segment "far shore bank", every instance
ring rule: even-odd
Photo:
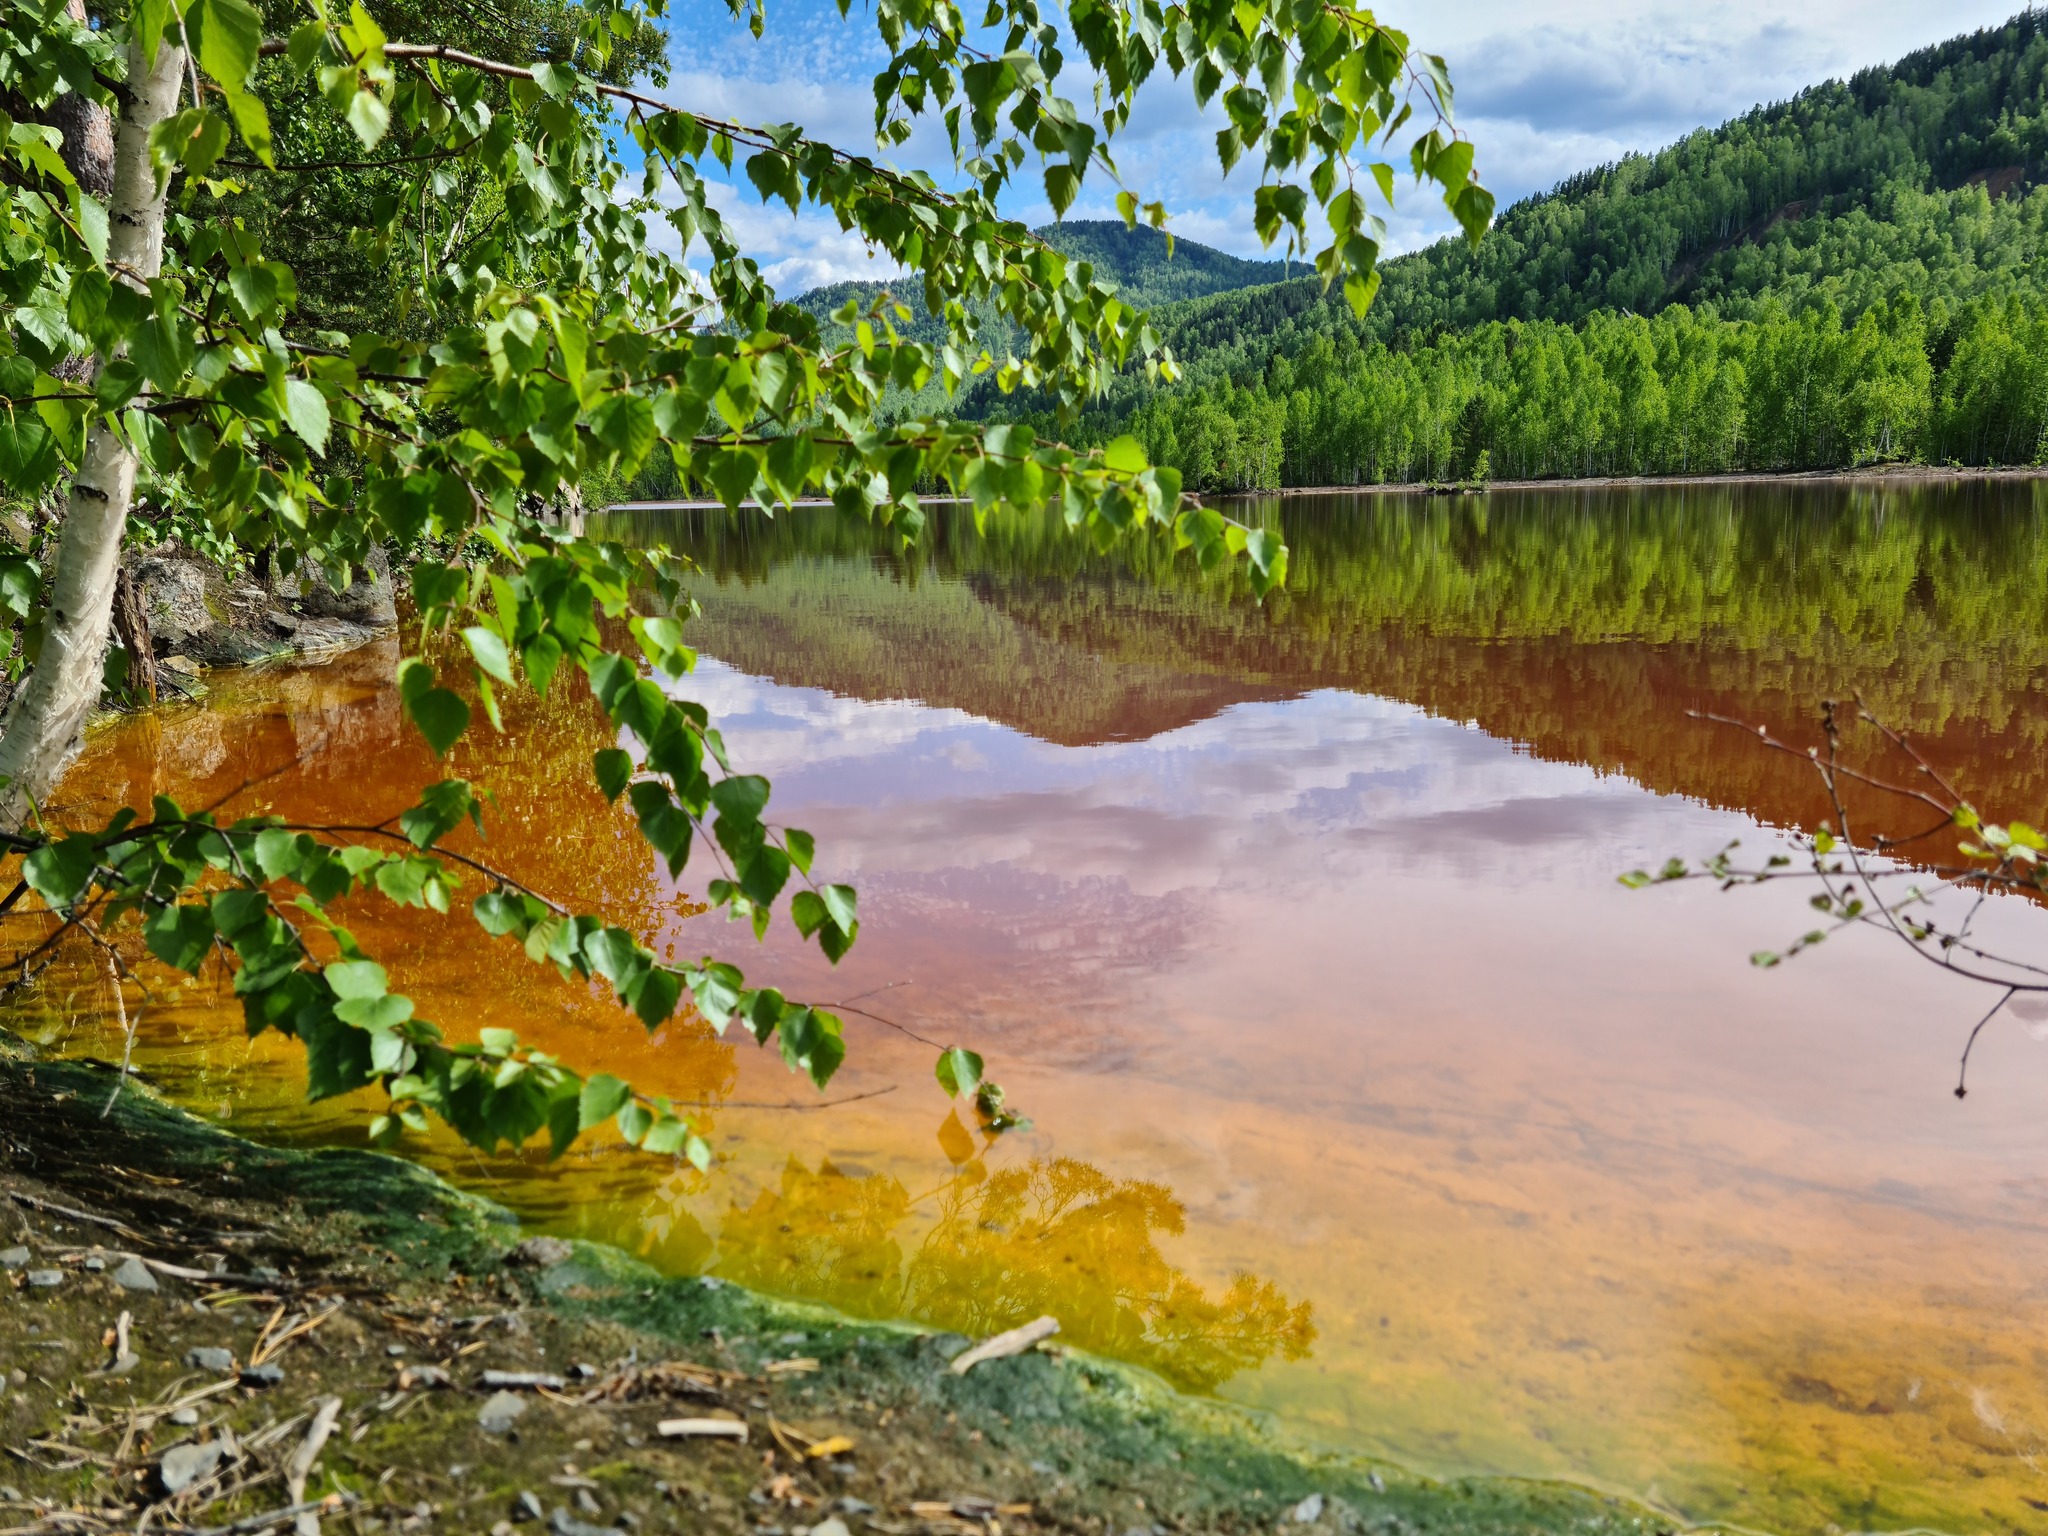
[[[1440,496],[1532,491],[1554,492],[1615,489],[1651,489],[1761,484],[1886,483],[1956,483],[1970,481],[2021,481],[2048,478],[2048,466],[1956,467],[1920,465],[1885,465],[1872,467],[1797,471],[1764,471],[1672,476],[1604,476],[1539,479],[1498,479],[1470,488],[1458,482],[1386,482],[1189,493],[1197,501],[1267,497],[1289,498],[1336,495]],[[679,498],[614,502],[598,510],[598,515],[664,510],[721,510],[724,504],[715,500]],[[924,495],[919,502],[938,505],[966,502],[967,498],[948,495]],[[806,508],[829,508],[834,504],[822,497],[806,497],[794,505]]]
[[[1797,471],[1764,471],[1675,476],[1598,476],[1577,478],[1497,479],[1469,488],[1459,482],[1408,482],[1318,486],[1200,494],[1238,498],[1261,497],[1293,497],[1350,494],[1424,495],[1484,494],[1501,491],[1567,491],[1613,489],[1651,489],[1756,484],[1815,484],[1845,482],[1905,483],[1944,483],[1987,480],[2021,481],[2048,478],[2048,466],[1960,467],[1918,465],[1887,465],[1856,468]]]

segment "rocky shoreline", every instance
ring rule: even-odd
[[[1316,1454],[1251,1415],[1176,1394],[1146,1374],[1060,1348],[1057,1339],[956,1372],[970,1340],[863,1322],[701,1278],[664,1276],[611,1249],[521,1235],[513,1216],[397,1159],[353,1151],[281,1151],[232,1137],[90,1063],[48,1062],[0,1045],[0,1533],[203,1532],[480,1532],[602,1536],[674,1531],[823,1536],[1120,1536],[1218,1532],[1635,1536],[1670,1527],[1651,1512],[1570,1487],[1491,1480],[1436,1483],[1354,1457]]]
[[[353,580],[337,591],[317,565],[285,577],[264,573],[229,575],[212,561],[175,543],[130,554],[123,575],[135,594],[146,638],[160,674],[169,673],[168,690],[191,693],[190,680],[205,668],[248,665],[300,656],[318,656],[348,650],[392,629],[398,621],[390,563],[383,550],[373,550],[367,567],[352,573]]]

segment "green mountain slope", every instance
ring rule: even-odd
[[[1128,230],[1121,222],[1077,220],[1043,227],[1035,233],[1069,257],[1092,263],[1098,278],[1114,282],[1123,298],[1146,309],[1280,281],[1288,275],[1285,262],[1246,260],[1193,241],[1176,238],[1169,253],[1167,237],[1145,226]],[[850,280],[813,289],[791,301],[821,318],[829,315],[851,298],[865,307],[885,287],[911,306],[919,324],[927,324],[917,285]]]
[[[1201,490],[1495,475],[1530,477],[1824,468],[1897,459],[2030,464],[2048,452],[2048,184],[2048,77],[2048,13],[2032,13],[1753,112],[1660,151],[1590,171],[1509,209],[1477,249],[1452,241],[1386,263],[1379,299],[1363,321],[1309,277],[1169,304],[1153,320],[1184,366],[1183,383],[1159,389],[1132,375],[1078,425],[1050,423],[1029,399],[1000,400],[984,382],[967,412],[1019,416],[1083,444],[1128,431]]]
[[[1576,321],[1604,308],[1649,314],[1671,302],[1706,303],[1735,314],[1763,300],[1827,297],[1852,314],[1903,291],[1955,301],[2032,284],[2039,277],[2043,212],[2034,184],[2048,172],[2048,13],[2028,11],[2001,27],[1978,31],[1689,136],[1664,150],[1590,170],[1508,209],[1476,251],[1454,239],[1387,263],[1370,324],[1383,337],[1510,319]],[[1323,301],[1317,282],[1299,280],[1252,302],[1192,306],[1171,328],[1184,345],[1200,347],[1248,320],[1262,327]]]

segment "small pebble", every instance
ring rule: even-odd
[[[589,1380],[595,1378],[598,1373],[595,1367],[586,1363],[576,1362],[569,1367],[568,1374],[572,1379],[581,1380]]]
[[[220,1464],[226,1448],[222,1441],[216,1440],[202,1444],[187,1444],[174,1447],[166,1452],[159,1463],[158,1477],[166,1494],[177,1494],[210,1475]]]
[[[104,1258],[97,1255],[87,1256],[83,1261],[83,1267],[86,1271],[97,1273],[102,1271],[106,1268]]]
[[[523,1491],[515,1498],[512,1514],[514,1520],[523,1522],[544,1519],[545,1511],[537,1496],[530,1491]]]
[[[835,1507],[841,1514],[855,1516],[873,1515],[876,1511],[874,1506],[856,1497],[844,1496],[837,1501]]]
[[[509,1432],[519,1417],[526,1411],[527,1403],[525,1399],[511,1392],[501,1390],[493,1394],[481,1407],[478,1417],[479,1426],[488,1434],[504,1434]]]
[[[1302,1500],[1293,1508],[1292,1515],[1296,1523],[1312,1523],[1321,1517],[1324,1507],[1324,1497],[1319,1493],[1313,1493]]]
[[[245,1368],[239,1374],[239,1381],[242,1386],[250,1388],[266,1388],[281,1384],[286,1374],[279,1365],[267,1363],[262,1365]]]
[[[186,1407],[175,1410],[169,1415],[169,1419],[172,1424],[180,1426],[189,1426],[196,1425],[199,1420],[199,1414],[196,1408]]]
[[[31,1252],[26,1246],[15,1246],[0,1250],[0,1268],[12,1270],[25,1268],[31,1262]]]
[[[216,1347],[195,1347],[185,1354],[184,1363],[191,1368],[222,1374],[234,1370],[235,1362],[232,1350]]]
[[[138,1258],[130,1256],[114,1269],[111,1277],[117,1285],[127,1290],[145,1293],[156,1293],[161,1288],[154,1274]]]
[[[402,1344],[394,1343],[386,1346],[386,1355],[395,1358],[404,1357],[407,1348]]]
[[[844,1521],[834,1516],[826,1519],[810,1528],[810,1536],[850,1536],[850,1531]]]
[[[579,1488],[575,1491],[573,1502],[579,1511],[587,1515],[601,1515],[603,1511],[601,1505],[590,1490],[585,1488]]]
[[[53,1269],[28,1270],[26,1277],[28,1285],[35,1288],[54,1288],[61,1285],[64,1277],[61,1270]]]

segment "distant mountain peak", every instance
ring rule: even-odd
[[[1114,220],[1071,220],[1041,227],[1034,233],[1068,257],[1090,262],[1098,280],[1115,284],[1122,298],[1142,308],[1279,282],[1289,275],[1284,261],[1246,259],[1182,237],[1175,237],[1169,257],[1167,236],[1144,225],[1133,230]],[[922,284],[914,276],[894,280],[857,280],[826,285],[797,296],[793,302],[815,314],[827,314],[852,298],[864,302],[886,288],[921,310]]]

